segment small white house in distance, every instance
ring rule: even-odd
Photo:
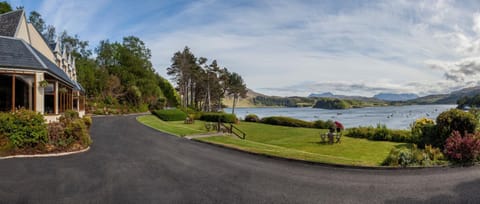
[[[85,113],[85,95],[84,90],[81,85],[77,82],[77,76],[75,64],[75,60],[68,51],[60,42],[48,44],[39,32],[35,29],[33,25],[27,22],[24,10],[17,10],[0,15],[0,111],[14,111],[20,108],[24,108],[36,111],[44,114],[48,122],[56,121],[62,113],[68,110],[77,110],[82,118]]]

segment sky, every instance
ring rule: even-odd
[[[89,40],[92,50],[102,40],[121,41],[122,37],[132,35],[140,37],[152,51],[152,62],[158,73],[167,78],[166,71],[173,53],[188,46],[197,57],[205,57],[211,60],[216,59],[220,65],[242,75],[248,87],[260,93],[282,96],[306,96],[311,93],[331,92],[335,94],[370,96],[379,93],[415,93],[421,96],[448,92],[480,84],[480,1],[426,0],[386,0],[382,1],[368,0],[321,0],[240,0],[232,1],[210,0],[147,0],[143,1],[97,0],[7,0],[14,6],[24,6],[27,11],[36,10],[42,15],[47,24],[52,24],[59,30],[66,30],[72,34],[78,34],[82,40]]]

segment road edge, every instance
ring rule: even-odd
[[[35,158],[54,157],[58,157],[71,155],[86,152],[90,150],[90,146],[86,148],[81,150],[69,152],[56,153],[46,154],[42,154],[24,155],[15,155],[0,157],[0,160],[12,159],[19,158]]]

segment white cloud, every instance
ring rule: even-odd
[[[335,88],[332,84],[350,88],[343,91],[353,94],[372,95],[380,91],[401,92],[412,92],[422,94],[437,93],[471,85],[473,81],[479,79],[476,73],[476,57],[480,52],[480,2],[472,1],[458,2],[447,0],[408,1],[404,0],[386,1],[317,1],[306,2],[298,1],[264,1],[238,2],[209,0],[190,2],[174,12],[171,5],[178,6],[168,1],[147,1],[141,4],[135,4],[104,0],[71,1],[45,0],[40,10],[49,23],[54,23],[59,29],[66,29],[73,33],[78,33],[95,44],[98,40],[108,38],[119,40],[121,36],[136,35],[144,39],[152,50],[154,65],[163,76],[173,53],[188,45],[196,55],[218,60],[221,65],[243,75],[250,88],[264,90],[267,94],[288,95],[305,95],[311,92],[328,91]],[[465,66],[473,59],[475,66]]]

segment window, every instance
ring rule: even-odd
[[[0,77],[0,111],[13,111],[14,109],[23,108],[34,110],[35,96],[34,75],[26,75],[6,74],[2,74]]]
[[[78,110],[78,105],[79,99],[78,98],[74,98],[73,101],[73,108],[74,110]]]
[[[47,86],[44,89],[44,110],[45,114],[55,114],[55,86],[53,82],[49,82]]]
[[[12,82],[12,76],[10,75],[0,75],[0,111],[11,111],[12,109],[12,89],[13,91]]]
[[[59,85],[58,95],[59,99],[58,101],[59,103],[59,113],[62,113],[66,111],[67,110],[72,110],[73,106],[73,100],[72,89],[67,87],[63,85]]]
[[[34,86],[34,76],[32,75],[15,75],[15,108],[23,108],[31,110],[33,110],[33,106],[34,106],[33,102],[35,97],[34,94],[35,93]]]

